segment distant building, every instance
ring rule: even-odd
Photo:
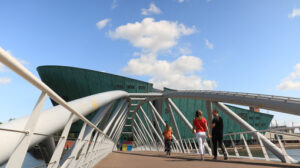
[[[70,101],[87,96],[107,91],[116,90],[123,90],[132,93],[162,92],[161,90],[153,88],[153,84],[146,82],[103,72],[72,67],[62,66],[39,66],[37,70],[43,82],[47,84],[52,89],[66,101]],[[233,106],[226,105],[232,110],[251,125],[259,130],[268,128],[273,117],[273,115],[262,113],[257,113],[260,109],[255,108],[248,110]],[[172,98],[174,102],[184,114],[188,120],[192,123],[196,110],[200,109],[203,111],[205,118],[207,115],[204,101],[196,99]],[[222,116],[224,121],[224,133],[237,132],[243,131],[240,127],[220,111],[220,116]],[[153,101],[154,106],[156,107],[161,114],[164,120],[168,122],[172,125],[167,108],[161,100],[159,101]],[[187,131],[186,127],[184,123],[177,114],[174,113],[182,138],[186,138],[193,137],[191,131]],[[72,125],[71,132],[79,134],[82,124],[81,120]],[[151,115],[147,105],[142,105],[147,114]],[[123,135],[123,138],[131,139],[130,135]],[[130,132],[132,128],[125,128],[125,132]],[[93,117],[94,113],[87,116],[90,120]],[[163,92],[171,89],[164,88]],[[53,101],[52,101],[53,105],[58,105]]]

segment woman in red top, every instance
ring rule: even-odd
[[[205,118],[204,118],[201,110],[197,110],[196,112],[196,116],[194,120],[193,121],[193,134],[195,134],[195,129],[196,131],[196,137],[198,141],[199,148],[199,152],[201,157],[201,160],[204,160],[203,156],[204,154],[204,144],[206,140],[206,132],[208,132],[208,137],[210,138],[209,132],[208,131],[207,122]]]

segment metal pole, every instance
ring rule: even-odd
[[[265,137],[260,133],[255,133],[256,129],[254,128],[241,118],[230,109],[222,103],[218,102],[219,103],[213,103],[219,108],[230,118],[234,121],[241,127],[245,130],[248,131],[255,131],[248,134],[250,134],[254,137],[259,136],[266,147],[283,162],[287,162],[292,161],[290,162],[296,163],[296,160],[295,160],[289,156],[288,155],[285,157],[281,150],[274,144]]]
[[[235,144],[233,140],[231,135],[229,136],[232,143],[232,145],[233,147],[237,158],[240,158],[240,156]]]
[[[176,122],[175,118],[173,114],[173,112],[169,103],[168,104],[168,100],[166,98],[165,102],[169,112],[170,117],[175,128],[175,133],[176,133],[180,143],[182,150],[183,153],[185,153],[183,144],[182,143],[181,136]]]
[[[136,116],[140,124],[145,135],[148,135],[149,139],[152,141],[152,145],[154,143],[154,139],[153,138],[148,131],[143,123],[143,122],[139,116],[137,112],[136,115]]]
[[[189,147],[190,147],[191,152],[193,152],[193,149],[191,143],[190,144],[190,139],[187,139]]]
[[[74,145],[74,147],[72,151],[72,152],[69,157],[64,163],[61,167],[61,168],[65,168],[66,167],[70,164],[72,163],[70,162],[74,162],[75,158],[79,151],[83,143],[83,136],[87,125],[85,122],[82,127],[79,135]]]
[[[266,161],[270,161],[270,159],[264,145],[261,140],[259,135],[258,137],[257,135],[257,138],[259,142],[263,152],[264,156],[266,160]]]
[[[122,117],[121,121],[118,123],[118,125],[115,130],[114,134],[111,135],[113,141],[114,139],[115,143],[116,143],[118,139],[117,138],[121,133],[123,127],[126,121],[126,115],[125,113]]]
[[[151,146],[152,146],[148,138],[147,137],[140,128],[137,122],[134,120],[134,123],[136,127],[140,134],[140,136],[141,134],[147,144],[149,145],[150,150],[152,150]],[[137,112],[136,115],[137,117]]]
[[[195,146],[196,150],[196,153],[199,154],[199,150],[196,142],[195,143],[195,139],[193,137],[193,142]]]
[[[158,133],[153,125],[150,120],[147,116],[145,112],[141,106],[140,105],[140,109],[145,119],[146,124],[148,122],[149,123],[148,127],[150,125],[154,132],[161,142],[162,144],[163,142],[163,141]]]
[[[139,128],[139,127],[135,121],[134,120],[136,127],[139,129],[137,129],[134,127],[133,127],[137,135],[140,135],[137,137],[141,137],[139,138],[144,142],[145,148],[147,145],[150,151],[151,149],[151,145],[150,144],[143,134]],[[146,147],[145,150],[147,150]]]
[[[21,135],[20,140],[20,141],[12,154],[9,159],[6,167],[8,168],[12,168],[21,167],[23,163],[26,153],[30,144],[31,139],[32,139],[36,124],[38,121],[40,113],[42,109],[47,96],[45,92],[42,92],[33,111],[28,120],[24,129],[25,130],[29,132],[24,135]]]
[[[124,99],[120,101],[117,107],[112,115],[113,116],[105,127],[106,128],[102,131],[105,133],[107,133],[112,124],[117,116],[119,115],[120,111],[123,111],[121,110],[127,106],[125,103],[127,101]]]
[[[151,110],[150,109],[153,118],[156,124],[158,132],[160,136],[157,138],[161,137],[163,139],[162,131],[161,130],[160,123],[158,121],[156,116],[154,112],[154,108],[155,108],[151,101],[148,101],[148,104]]]
[[[112,128],[110,132],[109,137],[111,137],[111,136],[114,131],[116,127],[119,123],[120,119],[124,117],[126,113],[124,112],[128,109],[127,105],[126,103],[126,106],[124,106],[123,110],[120,112],[121,114],[120,113],[121,117],[118,117],[115,122],[115,123]]]
[[[287,163],[291,163],[291,162],[288,156],[284,147],[278,134],[276,134],[277,139],[280,146],[282,152],[284,156],[286,164]]]
[[[157,149],[158,150],[159,150],[158,147],[158,145],[155,139],[152,131],[149,125],[149,124],[153,127],[151,128],[155,131],[157,130],[153,129],[154,128],[151,122],[146,115],[146,114],[140,105],[140,110],[142,113],[142,115],[147,126],[147,129],[152,139],[152,140],[154,143]]]
[[[242,132],[240,135],[243,141],[247,151],[248,155],[250,159],[254,159],[253,158],[252,154],[248,146],[247,142],[244,137]]]
[[[147,150],[146,146],[146,142],[142,139],[144,138],[141,138],[141,136],[137,131],[134,126],[133,129],[133,130],[137,136],[135,136],[140,142],[142,146],[140,147],[143,147],[145,151]]]
[[[70,116],[68,122],[67,122],[65,127],[62,133],[59,141],[53,154],[49,163],[54,163],[53,164],[49,164],[48,167],[49,168],[54,167],[58,167],[59,165],[59,163],[61,156],[62,153],[65,145],[66,139],[67,141],[68,134],[72,124],[73,120],[75,117],[75,115],[74,114],[70,114]]]

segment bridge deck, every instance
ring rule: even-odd
[[[96,165],[94,168],[133,168],[137,167],[138,168],[161,168],[159,167],[166,168],[166,167],[173,168],[197,168],[201,167],[210,168],[215,168],[219,167],[224,168],[247,168],[251,167],[255,168],[288,167],[300,167],[300,165],[292,164],[288,164],[277,162],[272,162],[253,160],[246,159],[228,158],[230,159],[225,161],[220,157],[218,161],[213,161],[211,157],[205,157],[205,161],[199,161],[199,155],[194,155],[174,154],[170,157],[166,157],[164,153],[160,152],[113,152]]]

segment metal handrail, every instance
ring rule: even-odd
[[[279,128],[269,129],[262,130],[250,131],[243,131],[239,132],[231,133],[224,134],[224,136],[237,135],[241,134],[242,133],[246,133],[261,132],[269,132],[281,130],[285,130],[297,128],[300,128],[300,126],[296,126],[296,127]]]
[[[50,98],[56,102],[61,105],[86,123],[93,128],[102,134],[107,138],[110,139],[110,137],[105,134],[105,133],[92,123],[86,118],[70,106],[69,107],[68,103],[64,100],[50,88],[44,83],[37,78],[28,70],[20,63],[15,58],[10,55],[4,50],[0,47],[0,62],[1,62],[30,83],[37,88],[43,92],[47,93],[47,94]],[[127,95],[123,96],[127,98]]]

